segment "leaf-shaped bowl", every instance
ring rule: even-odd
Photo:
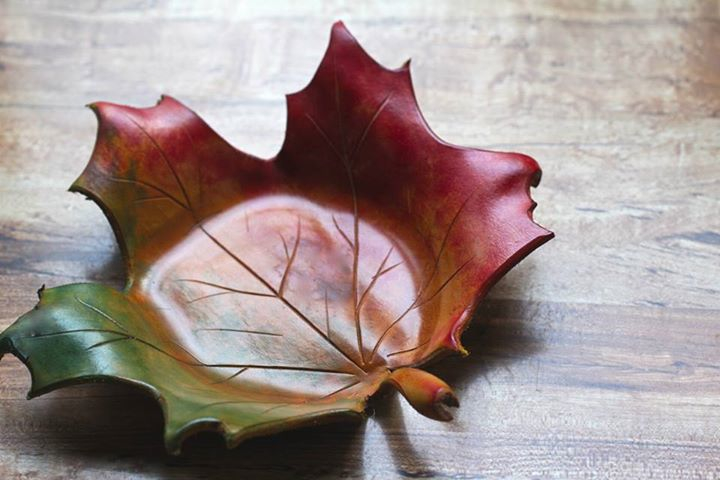
[[[512,266],[553,235],[533,222],[529,189],[541,179],[538,164],[525,155],[456,147],[439,140],[424,121],[413,94],[408,64],[396,70],[386,69],[370,58],[340,22],[332,30],[330,45],[309,86],[287,97],[287,133],[278,156],[264,161],[233,148],[191,111],[169,96],[146,110],[100,102],[91,106],[100,122],[92,160],[70,189],[87,195],[101,207],[114,229],[128,269],[128,282],[123,292],[98,284],[74,284],[41,291],[39,304],[0,335],[0,354],[13,353],[29,367],[32,377],[31,397],[73,383],[111,381],[140,385],[159,400],[165,415],[165,441],[169,452],[179,453],[183,438],[200,430],[221,430],[230,447],[247,438],[314,422],[362,415],[368,398],[385,382],[394,385],[420,413],[443,421],[451,418],[446,406],[457,406],[457,398],[443,381],[417,367],[446,352],[466,353],[459,340],[483,294]]]

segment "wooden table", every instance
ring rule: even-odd
[[[446,360],[431,369],[455,387],[462,404],[453,423],[440,424],[420,416],[393,394],[374,402],[375,414],[363,425],[334,425],[252,440],[229,452],[209,433],[188,440],[183,457],[171,458],[163,452],[160,408],[134,390],[108,386],[73,387],[26,402],[29,374],[13,356],[0,362],[0,479],[70,478],[450,478],[720,478],[720,6],[717,1],[547,2],[403,2],[362,4],[278,2],[173,3],[141,1],[0,4],[0,328],[34,306],[38,287],[90,281],[121,285],[124,272],[111,230],[96,205],[65,190],[85,166],[94,142],[95,119],[83,105],[98,99],[148,106],[164,91],[186,102],[239,148],[269,158],[282,144],[285,118],[284,94],[306,85],[326,47],[331,21],[341,18],[377,60],[394,67],[412,56],[415,88],[428,122],[443,139],[456,144],[525,152],[537,158],[544,170],[544,180],[535,192],[537,221],[555,231],[558,237],[525,260],[494,288],[464,339],[471,357]]]

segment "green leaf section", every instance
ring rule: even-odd
[[[263,398],[254,393],[211,382],[207,366],[165,334],[141,303],[121,292],[105,286],[93,284],[74,284],[41,291],[38,305],[18,320],[0,335],[0,357],[9,352],[20,359],[31,371],[32,385],[27,397],[34,397],[71,384],[102,382],[116,382],[138,386],[158,400],[165,418],[165,442],[169,453],[178,454],[183,440],[199,430],[215,430],[221,433],[230,448],[243,440],[256,435],[314,423],[319,416],[361,417],[365,406],[365,398],[337,398],[330,401],[297,401],[286,398]]]

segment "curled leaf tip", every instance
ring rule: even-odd
[[[453,391],[444,381],[429,373],[415,368],[401,368],[396,370],[390,375],[389,380],[407,400],[413,408],[423,415],[439,421],[449,421],[453,419],[452,414],[447,407],[458,408],[460,403]]]

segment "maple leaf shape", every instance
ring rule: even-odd
[[[100,102],[91,106],[100,122],[93,158],[71,189],[95,200],[112,224],[128,268],[128,282],[123,292],[97,284],[74,284],[41,291],[39,304],[0,335],[0,354],[13,353],[27,365],[33,378],[29,398],[68,384],[103,381],[124,382],[147,389],[161,404],[165,418],[165,441],[169,452],[178,453],[184,437],[201,430],[221,431],[230,447],[244,439],[318,421],[363,415],[367,399],[385,383],[393,384],[420,413],[443,421],[451,418],[445,406],[458,406],[453,392],[441,379],[415,368],[442,353],[464,351],[459,338],[479,300],[496,280],[527,254],[553,236],[532,221],[529,188],[540,180],[539,166],[528,156],[455,147],[438,140],[421,117],[412,89],[408,64],[397,70],[385,69],[368,56],[341,23],[333,27],[330,44],[313,80],[305,89],[287,97],[288,117],[285,142],[277,156],[267,162],[234,149],[191,111],[169,96],[146,110]]]

